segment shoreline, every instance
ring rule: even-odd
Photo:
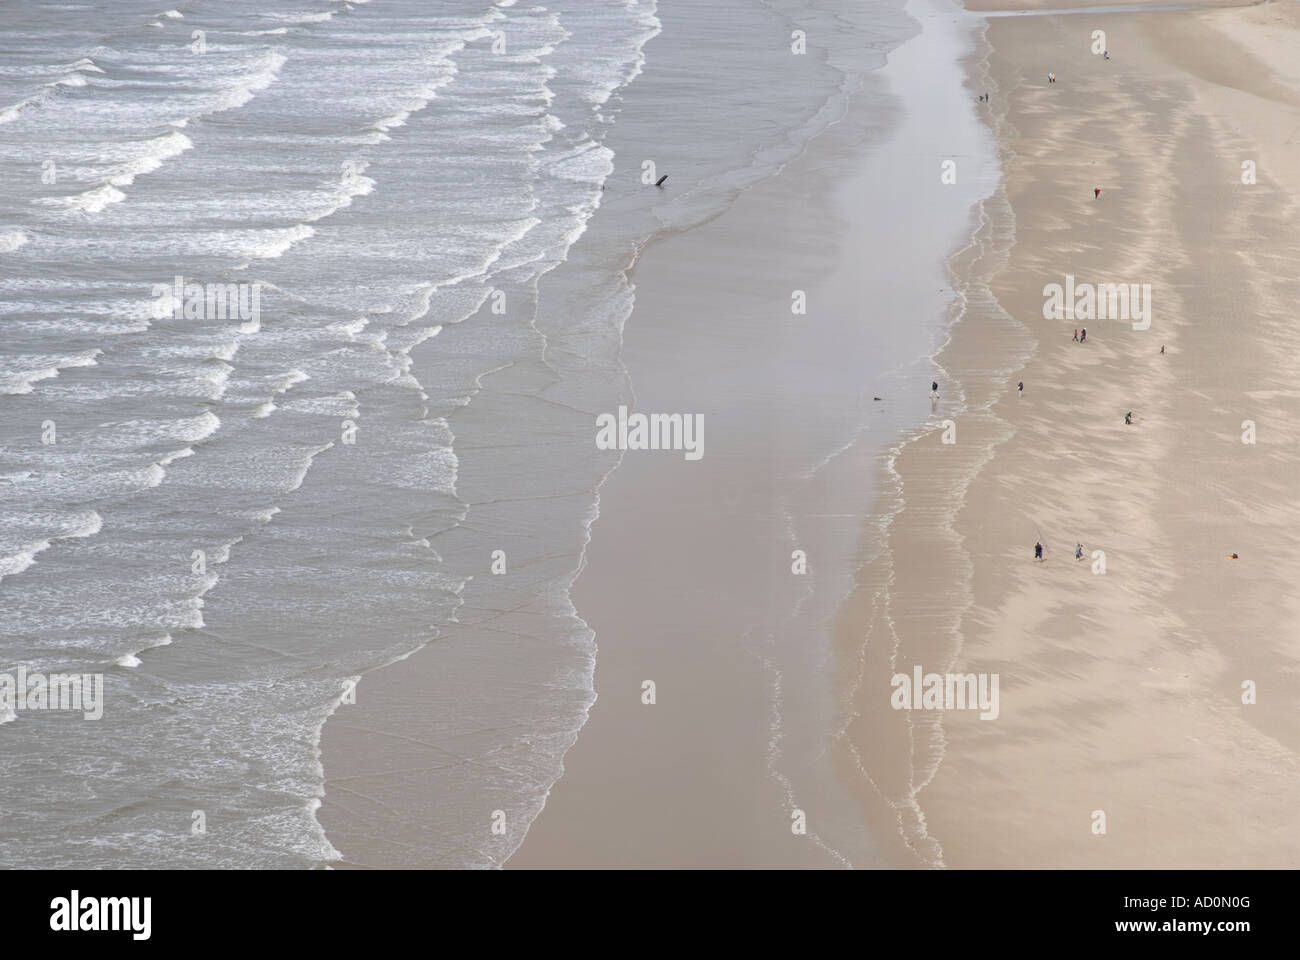
[[[973,105],[953,98],[946,71],[933,68],[933,52],[949,50],[952,7],[921,1],[906,8],[927,25],[890,53],[888,65],[864,75],[865,89],[850,104],[851,116],[825,131],[776,175],[746,191],[719,218],[648,247],[636,265],[637,305],[626,334],[625,361],[642,408],[704,410],[716,452],[685,473],[672,463],[628,455],[606,484],[586,566],[573,600],[598,635],[597,702],[547,803],[507,867],[877,866],[883,838],[863,829],[855,797],[837,780],[828,744],[843,717],[848,679],[834,669],[833,652],[823,638],[871,543],[873,489],[864,483],[899,430],[912,431],[928,417],[928,402],[911,387],[930,375],[929,356],[942,333],[944,260],[968,230],[982,169],[967,147],[960,189],[940,185],[939,159],[918,169],[915,153],[935,149],[951,129],[977,126]],[[781,282],[793,273],[816,308],[794,328],[781,319]],[[937,286],[899,289],[891,278],[925,260],[932,262]],[[890,237],[853,213],[873,206],[889,222],[917,224]],[[790,577],[791,550],[805,548],[814,580]],[[651,708],[635,699],[643,676],[655,679],[661,700]],[[796,809],[807,814],[808,836],[792,837],[789,818]],[[627,584],[649,585],[661,603],[629,598]],[[863,300],[863,287],[883,291],[884,307]],[[884,102],[894,118],[885,137],[878,130]],[[672,510],[637,516],[650,503],[672,503]],[[811,444],[803,435],[811,422],[826,434]],[[823,383],[824,388],[791,391],[790,383]],[[742,249],[752,265],[718,253]],[[832,228],[840,238],[829,254],[824,241]],[[713,372],[731,367],[722,386]]]

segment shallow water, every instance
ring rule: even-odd
[[[22,711],[0,722],[0,865],[319,867],[339,857],[315,818],[324,783],[319,747],[323,722],[355,679],[420,651],[436,679],[389,709],[420,710],[442,725],[440,746],[454,756],[418,782],[445,815],[421,852],[422,864],[493,866],[509,852],[469,839],[486,793],[517,822],[534,817],[590,706],[594,639],[567,597],[596,511],[598,485],[618,459],[592,445],[592,416],[632,396],[618,349],[636,298],[620,273],[650,236],[705,221],[748,185],[767,177],[840,113],[845,88],[907,34],[894,5],[717,0],[673,7],[680,28],[664,36],[654,0],[569,0],[529,6],[478,2],[310,3],[277,9],[239,0],[216,7],[181,3],[171,16],[139,16],[110,3],[72,8],[9,4],[0,87],[0,668],[104,673],[105,717]],[[185,284],[259,284],[257,316],[172,315],[157,304],[179,276]],[[797,84],[779,74],[796,24],[816,38]],[[643,53],[657,65],[658,91],[626,112],[623,93],[637,85]],[[575,246],[594,216],[607,224],[600,248]],[[663,193],[642,182],[646,160],[672,179]],[[383,680],[382,670],[356,687],[360,705]],[[512,575],[492,576],[491,552],[500,549]],[[194,811],[206,814],[206,834],[191,833]]]

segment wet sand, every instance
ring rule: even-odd
[[[908,11],[926,18],[926,33],[890,54],[889,66],[870,75],[847,115],[773,179],[749,189],[715,221],[648,247],[632,274],[638,301],[625,335],[624,355],[639,409],[703,411],[707,453],[698,464],[660,455],[628,454],[601,490],[601,512],[573,602],[597,635],[596,703],[541,814],[507,867],[869,867],[881,865],[894,836],[877,837],[862,821],[858,785],[838,778],[832,746],[857,678],[843,670],[827,644],[831,623],[856,571],[876,545],[877,476],[886,446],[928,416],[929,354],[938,343],[947,299],[942,262],[969,231],[971,202],[995,182],[992,154],[982,161],[978,116],[961,88],[958,9],[924,1]],[[960,188],[940,183],[940,160],[960,145]],[[792,549],[806,552],[811,576],[792,576]],[[808,315],[791,317],[791,289],[807,293]],[[640,702],[644,680],[656,683],[656,704]],[[807,835],[791,832],[798,810],[807,818]]]

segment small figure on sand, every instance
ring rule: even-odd
[[[1050,83],[1055,83],[1056,79],[1054,73],[1049,72],[1048,77]]]
[[[933,381],[931,387],[932,393],[932,397],[937,395],[939,387],[937,381]]]
[[[1132,421],[1132,413],[1131,411],[1125,414],[1124,421],[1126,425],[1131,425]]]
[[[1080,342],[1086,342],[1086,328],[1082,328],[1080,334]]]
[[[1104,51],[1104,58],[1105,60],[1109,60],[1109,55],[1108,51]]]
[[[1074,330],[1073,339],[1074,343],[1079,341],[1079,332],[1077,328]]]
[[[1024,387],[1023,381],[1018,382],[1018,391],[1022,396]]]
[[[1035,543],[1034,556],[1036,561],[1041,561],[1043,558],[1043,546],[1040,541]]]
[[[1080,543],[1076,543],[1075,556],[1076,560],[1079,560],[1083,558],[1083,545]]]
[[[1161,348],[1160,349],[1160,354],[1165,354],[1165,345],[1162,344]]]
[[[1098,199],[1101,191],[1100,187],[1094,187],[1094,199]]]

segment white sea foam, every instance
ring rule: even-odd
[[[45,98],[38,94],[6,107],[0,109],[0,124],[10,123],[18,119],[21,113],[25,110],[40,103]]]
[[[222,112],[240,107],[252,100],[256,93],[269,87],[278,77],[280,69],[286,61],[285,57],[277,51],[272,50],[260,59],[252,70],[234,83],[223,89],[216,95],[211,106],[207,112],[212,113]]]
[[[38,204],[79,210],[86,213],[99,213],[111,204],[125,200],[125,194],[117,188],[131,185],[137,176],[149,173],[161,167],[165,161],[192,148],[192,140],[175,130],[158,137],[133,143],[115,144],[105,149],[121,158],[119,162],[108,169],[106,177],[94,187],[72,195],[36,198],[32,201]]]
[[[124,194],[109,182],[84,192],[68,196],[36,198],[33,202],[44,205],[74,209],[87,213],[98,213],[111,204],[119,202],[126,198]]]
[[[186,447],[166,455],[158,460],[159,465],[164,467],[176,460],[191,456],[195,453],[193,447]]]
[[[0,556],[0,579],[20,573],[32,566],[36,561],[36,556],[50,547],[57,541],[90,537],[98,533],[102,528],[102,519],[96,511],[92,510],[71,522],[70,529],[46,539],[27,543],[16,551],[5,556]]]
[[[172,131],[160,137],[145,141],[135,149],[136,155],[119,166],[108,182],[116,186],[127,186],[133,183],[135,177],[156,170],[167,160],[193,147],[192,141],[185,135],[177,131]]]
[[[368,165],[365,161],[351,160],[345,164],[343,173],[337,185],[327,194],[327,198],[321,209],[310,214],[305,219],[309,222],[314,222],[350,205],[354,197],[370,194],[377,182],[362,174]]]
[[[96,365],[96,359],[104,352],[97,348],[77,354],[59,357],[46,356],[26,358],[39,364],[34,368],[8,374],[0,373],[0,395],[18,395],[31,393],[36,382],[58,376],[61,369],[91,366]]]
[[[292,227],[257,231],[240,231],[230,244],[231,251],[241,257],[250,257],[260,259],[271,259],[278,258],[294,244],[315,234],[314,229],[306,224],[298,224]]]
[[[313,449],[300,465],[293,475],[285,492],[293,492],[300,488],[313,464],[315,457],[334,446],[334,442],[328,442],[323,445]]]
[[[15,230],[1,233],[0,234],[0,253],[5,253],[12,252],[29,242],[26,234],[21,231]]]
[[[174,438],[195,442],[205,439],[213,434],[220,426],[221,420],[209,410],[195,417],[184,419],[178,422],[178,429],[173,433]]]
[[[274,381],[273,392],[277,394],[281,394],[286,392],[298,383],[307,381],[311,378],[300,370],[293,368]]]

